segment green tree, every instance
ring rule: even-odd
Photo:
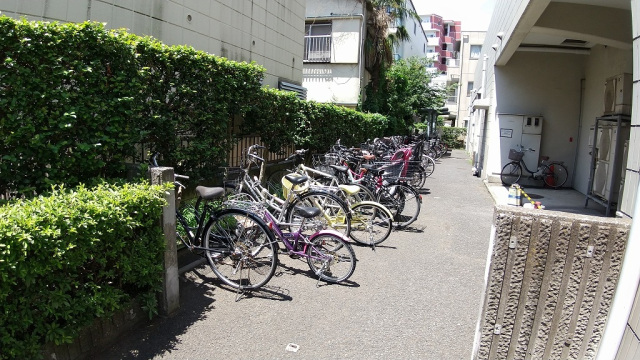
[[[443,105],[448,89],[435,88],[430,86],[431,74],[427,71],[428,59],[413,57],[396,61],[387,69],[383,71],[378,88],[376,90],[371,82],[365,89],[366,98],[361,105],[362,111],[375,112],[386,115],[390,122],[387,132],[390,135],[406,134],[412,130],[414,116],[418,115],[419,110],[425,108],[439,108]]]

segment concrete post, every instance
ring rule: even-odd
[[[166,247],[164,254],[163,288],[160,300],[160,314],[164,316],[169,316],[179,309],[179,289],[178,266],[176,238],[175,191],[172,189],[165,194],[168,205],[163,208],[163,213],[160,221],[164,234]],[[150,168],[151,184],[173,183],[174,179],[174,173],[173,168],[165,167]]]

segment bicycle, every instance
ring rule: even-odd
[[[278,262],[276,240],[263,220],[246,210],[229,206],[225,207],[220,202],[225,193],[224,188],[199,186],[195,189],[197,197],[195,206],[181,206],[182,190],[186,187],[175,179],[188,179],[187,176],[175,174],[174,184],[176,188],[176,219],[181,228],[179,232],[176,228],[177,237],[187,249],[206,258],[214,274],[224,283],[239,291],[254,290],[264,286],[274,275]],[[157,167],[157,152],[151,158],[151,165]],[[193,217],[195,225],[189,221],[187,217]]]
[[[305,176],[310,179],[312,187],[328,191],[337,195],[346,203],[351,213],[351,226],[349,237],[358,243],[374,247],[388,238],[393,227],[392,220],[393,216],[390,210],[377,202],[369,200],[373,198],[373,194],[365,187],[359,184],[341,184],[336,176],[327,173],[304,165],[301,161],[305,155],[306,150],[298,150],[287,159],[292,159],[297,166],[292,172],[296,172]],[[276,171],[272,176],[271,182],[276,182],[279,177],[287,177]],[[336,168],[335,164],[330,166]]]
[[[561,187],[567,181],[567,171],[563,164],[559,162],[555,162],[551,163],[552,168],[544,162],[549,158],[544,156],[542,160],[535,171],[529,169],[523,159],[524,153],[530,151],[536,151],[531,148],[525,148],[520,145],[515,149],[510,149],[509,158],[512,161],[506,164],[502,169],[500,175],[501,180],[504,185],[509,186],[520,181],[522,175],[523,169],[529,173],[529,178],[535,180],[542,180],[546,186],[556,189]]]
[[[289,191],[284,194],[284,200],[270,193],[268,189],[261,185],[261,181],[265,171],[265,164],[264,159],[257,155],[257,150],[265,148],[258,145],[251,145],[247,151],[247,165],[242,170],[242,174],[239,180],[234,183],[228,182],[224,184],[226,190],[254,201],[264,203],[275,212],[278,219],[282,221],[286,220],[290,223],[295,223],[296,215],[294,210],[296,206],[317,207],[323,211],[318,214],[317,220],[323,223],[325,227],[331,228],[348,237],[351,229],[351,213],[348,206],[336,195],[331,192],[313,189],[308,186],[302,186],[293,191]],[[260,166],[260,177],[250,177],[249,172],[252,163]]]
[[[282,242],[288,255],[295,258],[306,258],[308,266],[318,279],[333,283],[339,283],[348,279],[354,272],[356,265],[355,252],[344,236],[333,230],[327,230],[316,224],[307,225],[308,221],[318,216],[323,211],[315,207],[295,207],[296,214],[303,219],[295,226],[287,222],[283,222],[276,216],[269,211],[268,206],[264,203],[242,200],[228,200],[237,207],[246,207],[252,212],[260,215],[267,224],[276,238]],[[295,187],[299,186],[307,180],[294,176],[288,176],[289,191],[295,191]],[[305,235],[303,229],[311,228],[315,231],[310,235]],[[290,228],[297,227],[296,231],[285,232],[283,228]]]

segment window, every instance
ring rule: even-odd
[[[331,31],[332,33],[331,23],[311,23],[305,25],[304,54],[303,60],[307,62],[329,62],[331,59]]]
[[[414,34],[415,35],[416,35],[417,25],[414,21],[414,32],[413,30]]]
[[[471,45],[470,48],[470,59],[479,59],[481,51],[482,46],[480,45]]]
[[[474,86],[474,82],[473,81],[469,81],[467,84],[467,97],[470,97]]]

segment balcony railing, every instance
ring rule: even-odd
[[[331,35],[323,35],[319,36],[305,36],[304,43],[304,61],[309,62],[330,62],[331,58]]]

